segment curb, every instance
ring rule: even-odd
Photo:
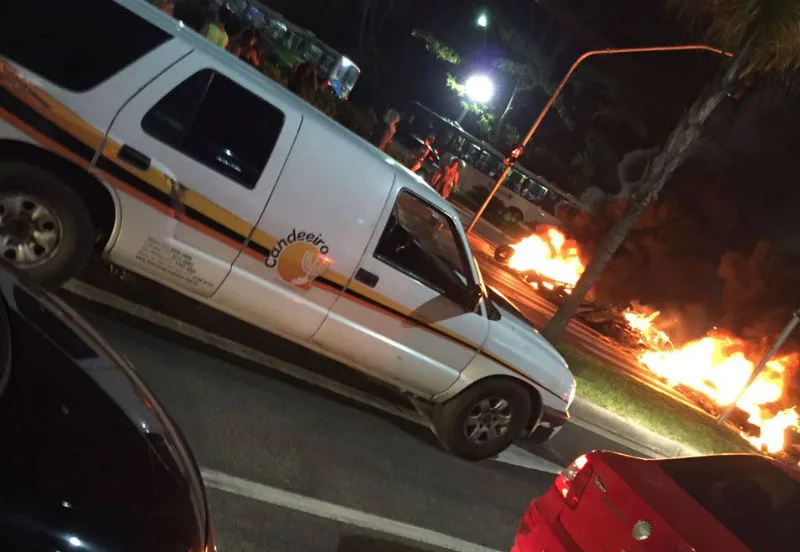
[[[698,456],[700,452],[633,423],[618,415],[577,396],[570,408],[572,422],[593,432],[597,433],[637,451],[652,457]]]

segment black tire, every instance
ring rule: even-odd
[[[463,392],[442,405],[435,407],[433,414],[433,420],[437,435],[445,448],[458,456],[470,460],[479,460],[495,456],[513,443],[524,431],[530,418],[532,405],[530,397],[524,386],[509,379],[493,378],[475,384]],[[507,402],[510,419],[506,431],[492,439],[481,442],[470,440],[467,435],[467,416],[479,410],[482,402],[501,398]]]
[[[517,207],[512,206],[507,208],[505,214],[507,219],[515,223],[520,224],[524,221],[524,213]]]
[[[514,250],[511,246],[506,244],[507,245],[502,245],[496,248],[494,255],[496,261],[503,262],[503,263],[507,262],[513,254]]]
[[[19,264],[15,258],[3,256],[4,260],[28,274],[35,279],[47,285],[57,285],[77,275],[91,256],[94,244],[95,234],[89,211],[79,196],[54,174],[42,168],[22,162],[1,162],[0,167],[0,199],[17,193],[33,199],[45,206],[53,213],[60,223],[60,240],[49,255],[37,264],[29,265]]]

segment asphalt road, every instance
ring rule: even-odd
[[[280,377],[261,366],[247,363],[201,343],[194,342],[68,296],[98,330],[133,362],[145,380],[182,429],[201,466],[211,475],[207,485],[221,551],[326,551],[349,552],[373,551],[508,550],[520,516],[531,499],[552,484],[553,472],[580,453],[600,447],[631,452],[578,426],[568,425],[548,446],[518,446],[510,457],[471,464],[443,452],[428,429],[289,378]],[[324,359],[293,354],[284,356],[324,371]],[[401,402],[405,399],[380,390],[381,400]]]

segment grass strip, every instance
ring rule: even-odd
[[[577,381],[577,395],[634,423],[667,438],[706,454],[732,452],[752,452],[743,439],[729,428],[718,426],[713,418],[696,411],[621,373],[611,366],[570,346],[560,345],[559,350],[567,361]]]

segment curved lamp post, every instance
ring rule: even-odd
[[[733,54],[711,46],[700,44],[664,46],[595,50],[589,51],[583,54],[574,62],[560,82],[532,125],[519,147],[525,148],[562,91],[566,83],[579,65],[589,57],[600,55],[609,55],[635,53],[704,50],[728,57],[733,57]],[[494,196],[501,186],[515,164],[509,163],[498,178],[489,194],[466,229],[467,233],[471,232]]]

